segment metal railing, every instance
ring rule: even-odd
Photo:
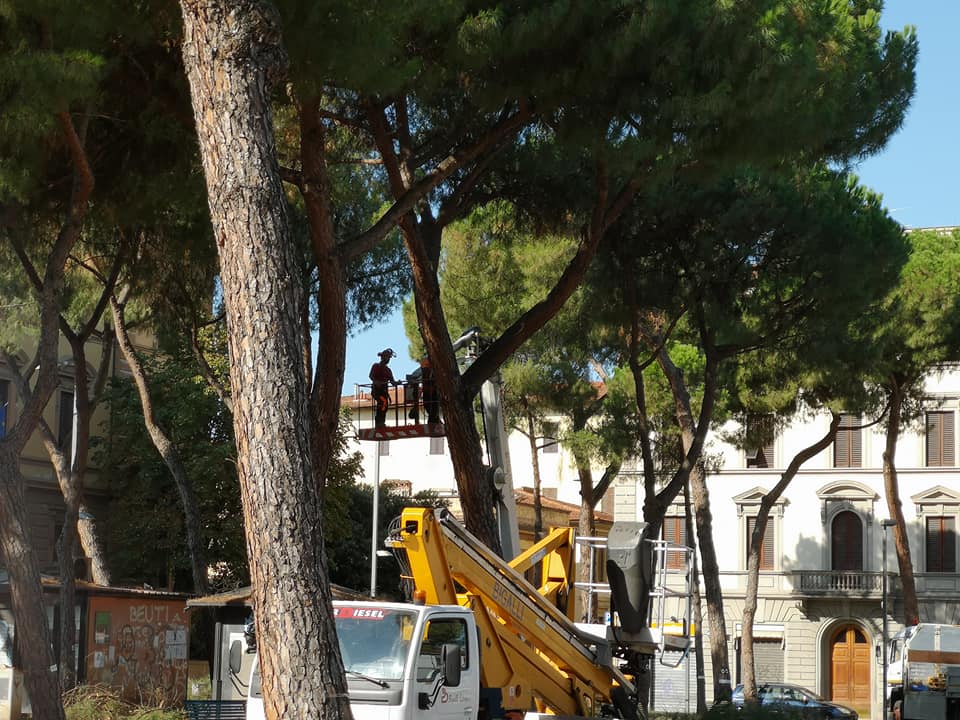
[[[692,620],[692,553],[690,547],[662,540],[647,541],[653,560],[653,576],[648,578],[650,603],[648,620],[651,628],[656,628],[660,638],[659,663],[675,667],[683,661],[689,648],[689,639],[694,631]],[[586,594],[585,617],[588,622],[593,621],[593,615],[601,606],[601,597],[609,596],[611,592],[608,582],[596,580],[598,574],[606,578],[605,564],[607,545],[607,537],[576,536],[575,541],[581,550],[579,563],[587,562],[590,574],[591,582],[575,582],[574,587]],[[667,648],[666,643],[668,636],[687,639],[684,649],[679,652],[676,647]],[[668,649],[676,658],[675,662],[666,662],[664,658]],[[615,618],[608,617],[604,622],[616,624]]]

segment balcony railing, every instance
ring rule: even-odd
[[[804,593],[815,594],[869,595],[882,593],[882,574],[878,572],[852,571],[796,571],[794,575],[794,589]],[[888,590],[893,591],[894,577],[888,576],[889,581]]]

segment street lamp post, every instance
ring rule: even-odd
[[[888,630],[888,586],[887,563],[887,529],[895,525],[895,521],[891,519],[881,520],[882,538],[882,640],[881,644],[882,660],[882,718],[886,720],[888,713],[887,701],[888,685],[888,657],[887,652]]]
[[[380,466],[380,441],[375,442],[374,463],[373,494],[373,511],[371,541],[370,591],[369,593],[371,598],[375,598],[376,594],[377,574],[377,563],[378,551],[377,542],[378,538],[379,504]]]

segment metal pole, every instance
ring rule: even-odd
[[[70,470],[71,476],[75,468],[77,453],[77,447],[78,441],[77,437],[78,419],[77,396],[78,389],[75,386],[73,396],[72,418],[71,431],[71,443]]]
[[[888,679],[888,655],[887,651],[888,631],[888,588],[887,565],[887,528],[894,524],[894,520],[882,520],[881,524],[882,538],[882,639],[881,643],[882,661],[882,719],[886,720],[889,709],[887,705]]]
[[[379,503],[380,461],[380,453],[381,441],[377,440],[375,444],[374,463],[373,490],[373,514],[371,540],[370,598],[374,598],[376,594],[377,570],[377,546]]]
[[[586,622],[590,623],[594,622],[593,613],[593,590],[592,586],[595,577],[594,564],[594,558],[593,545],[589,543],[583,546],[585,550],[590,553],[589,562],[589,581],[590,585],[587,590],[587,613]]]

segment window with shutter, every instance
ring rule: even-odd
[[[775,466],[774,451],[775,439],[772,416],[766,415],[755,415],[747,417],[747,431],[748,445],[746,449],[746,467],[751,468],[771,468]]]
[[[836,571],[859,571],[863,569],[863,531],[861,519],[853,512],[845,511],[835,515],[831,525],[831,545],[832,569]]]
[[[862,467],[862,439],[861,420],[858,415],[842,414],[840,423],[834,443],[834,467]]]
[[[774,540],[774,517],[768,517],[761,545],[759,561],[759,569],[763,571],[771,571],[775,569]],[[747,520],[747,532],[746,543],[748,559],[749,561],[749,550],[751,541],[756,523],[756,517],[749,517]]]
[[[557,423],[544,423],[543,430],[542,450],[543,454],[559,454],[559,442],[556,440],[559,429]]]
[[[954,415],[953,411],[926,412],[926,466],[931,467],[953,466],[955,462],[954,443]]]
[[[663,539],[667,542],[679,545],[686,545],[686,518],[682,516],[668,516],[664,518],[663,529]],[[668,569],[679,569],[684,567],[684,555],[680,552],[673,552],[667,551],[667,565]]]
[[[926,517],[926,572],[956,572],[956,518],[952,516],[944,517]]]

